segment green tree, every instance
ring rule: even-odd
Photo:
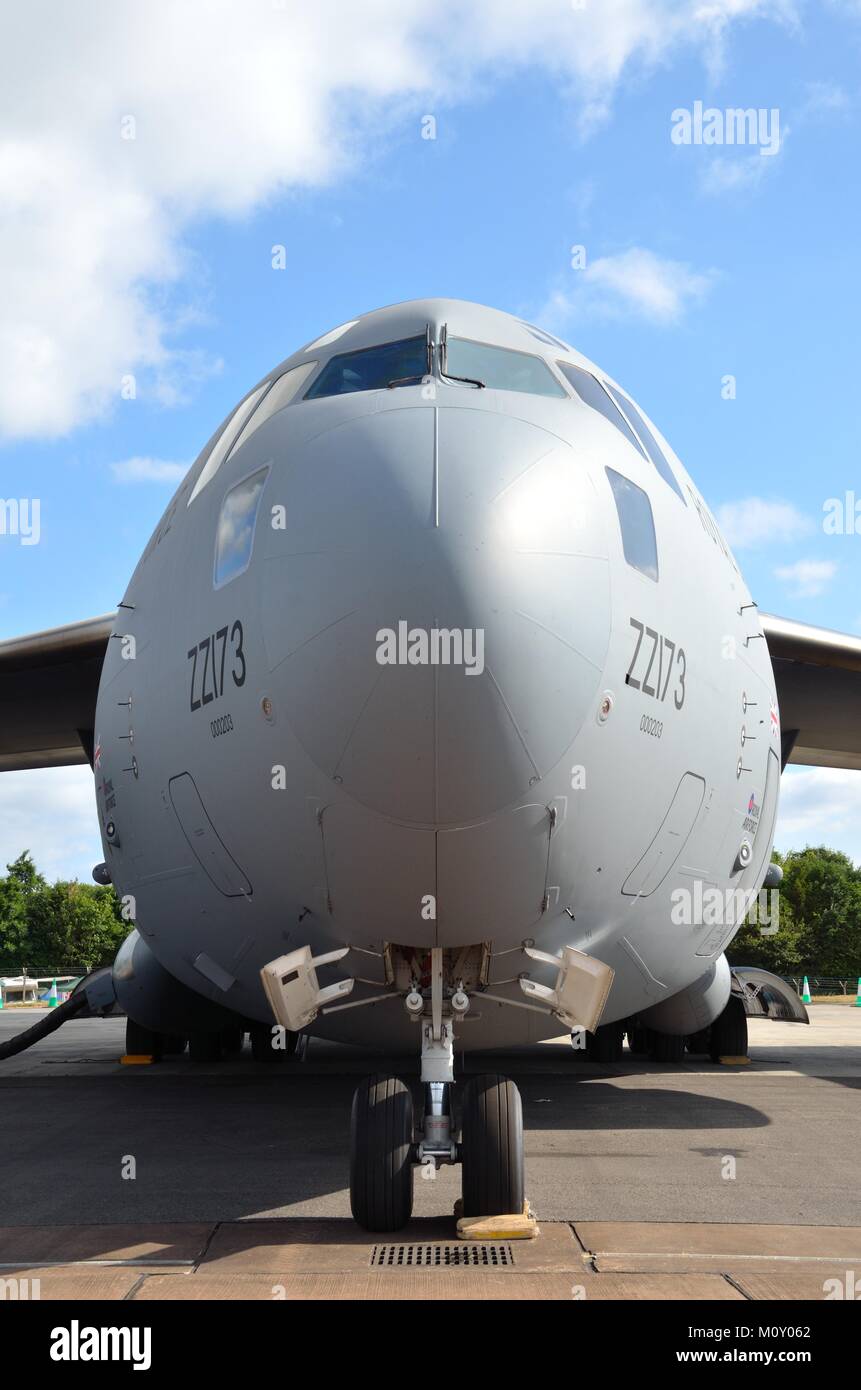
[[[780,889],[767,891],[765,912],[758,911],[756,921],[745,920],[726,953],[731,964],[757,966],[780,975],[796,974],[802,958],[802,945],[803,927],[781,885]],[[783,865],[784,861],[779,851],[773,853],[773,862]]]
[[[846,977],[856,975],[861,969],[861,873],[846,854],[820,846],[790,852],[785,856],[782,895],[801,927],[799,946],[799,970],[810,975]]]
[[[116,896],[112,889],[73,882],[56,882],[30,897],[27,910],[28,943],[33,961],[44,965],[63,964],[77,964],[90,968],[111,963],[129,927],[119,919]]]
[[[29,968],[74,965],[89,968],[111,963],[130,926],[122,920],[120,904],[113,888],[60,880],[51,886],[38,871],[29,852],[25,851],[7,867],[7,876],[0,879],[0,960],[6,970],[16,973],[24,966]]]
[[[779,892],[778,932],[762,933],[761,924],[745,923],[735,937],[727,954],[731,963],[757,965],[783,975],[850,977],[861,973],[861,873],[844,853],[819,846],[789,852],[783,857],[776,850],[772,859],[783,867],[784,877]]]
[[[29,851],[23,851],[16,860],[7,865],[7,876],[0,879],[0,958],[19,962],[29,954],[28,911],[30,902],[47,888],[46,880],[37,870]]]

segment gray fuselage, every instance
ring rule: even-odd
[[[757,889],[770,857],[778,794],[780,745],[771,662],[747,588],[706,506],[664,438],[648,424],[678,486],[671,486],[644,451],[568,385],[557,364],[568,363],[621,390],[582,356],[506,314],[459,301],[424,300],[372,313],[281,363],[261,388],[298,366],[366,346],[441,332],[539,357],[563,387],[558,397],[440,379],[437,366],[423,381],[314,399],[297,396],[243,436],[206,475],[220,430],[187,474],[130,581],[108,650],[98,699],[96,790],[106,861],[138,929],[166,970],[192,988],[250,1018],[271,1019],[258,974],[263,964],[306,943],[317,953],[348,944],[347,973],[381,980],[381,961],[362,952],[490,945],[493,991],[518,999],[525,939],[552,953],[571,944],[616,970],[604,1021],[631,1016],[715,975],[739,918],[697,911],[697,892]],[[485,1003],[464,1024],[458,1046],[497,1046],[559,1034],[558,1021],[523,1009]],[[317,1018],[313,1032],[395,1049],[410,1038],[410,1022],[397,1001]],[[653,516],[658,576],[637,565],[637,516],[624,538],[614,476],[636,512],[644,492]],[[678,921],[678,889],[691,893],[692,919]]]

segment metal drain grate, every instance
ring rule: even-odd
[[[374,1246],[370,1260],[370,1267],[404,1268],[409,1267],[481,1267],[500,1268],[513,1266],[514,1260],[511,1245],[506,1243],[460,1243],[452,1245],[438,1244],[387,1244]]]

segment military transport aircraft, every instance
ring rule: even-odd
[[[724,953],[752,896],[780,878],[770,863],[781,770],[787,762],[861,768],[861,640],[760,614],[708,506],[665,439],[619,384],[560,339],[509,314],[462,301],[428,298],[365,314],[308,343],[253,388],[209,440],[165,511],[114,614],[0,643],[0,768],[91,764],[105,859],[93,877],[114,885],[134,926],[110,971],[94,974],[50,1018],[0,1050],[19,1050],[71,1012],[126,1011],[128,1051],[154,1053],[189,1044],[193,1056],[211,1055],[249,1031],[257,1057],[284,1056],[303,1033],[421,1056],[423,1114],[414,1126],[412,1092],[402,1079],[376,1074],[357,1088],[351,1123],[351,1195],[354,1217],[370,1230],[396,1230],[410,1217],[414,1165],[461,1162],[466,1215],[508,1213],[523,1208],[522,1114],[516,1086],[494,1073],[454,1087],[454,1052],[524,1044],[570,1032],[595,1058],[618,1059],[623,1039],[668,1061],[690,1046],[719,1056],[744,1054],[749,1013],[806,1020],[794,992],[764,971],[731,972]]]

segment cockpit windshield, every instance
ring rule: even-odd
[[[422,382],[428,373],[431,350],[430,327],[425,335],[335,355],[322,368],[305,395],[305,400]],[[444,328],[440,349],[440,371],[444,380],[465,382],[473,386],[566,398],[566,390],[544,360],[535,355],[462,338],[448,337]]]
[[[388,343],[333,356],[325,365],[304,396],[306,400],[355,392],[381,389],[406,380],[421,381],[427,372],[428,360],[427,341],[424,335]]]
[[[566,397],[566,392],[544,360],[534,355],[457,337],[448,337],[444,375],[451,378],[479,383],[488,388],[523,392],[554,397]]]

